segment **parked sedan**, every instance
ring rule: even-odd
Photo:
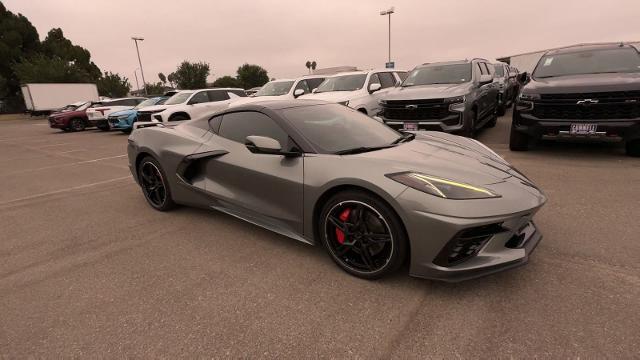
[[[339,267],[353,275],[368,279],[378,278],[395,271],[408,259],[411,275],[449,281],[459,281],[524,265],[542,237],[531,218],[547,200],[542,192],[528,179],[495,153],[475,140],[437,132],[402,134],[373,119],[345,106],[318,101],[281,100],[256,103],[224,110],[211,117],[201,118],[171,128],[159,124],[134,131],[129,138],[128,154],[131,171],[149,205],[158,211],[168,211],[178,203],[218,210],[308,244],[322,244]]]
[[[94,126],[103,131],[109,131],[110,127],[107,119],[110,114],[119,111],[131,109],[147,99],[146,98],[134,97],[129,98],[124,98],[112,99],[101,101],[99,105],[97,104],[87,109],[87,118],[90,126]]]
[[[132,131],[134,122],[136,122],[139,111],[147,107],[155,105],[162,105],[169,97],[162,96],[148,99],[142,102],[132,109],[115,112],[109,115],[108,118],[109,126],[113,129],[122,131],[128,134]]]
[[[86,112],[89,107],[93,105],[99,105],[100,103],[85,102],[80,104],[74,104],[66,106],[59,112],[52,113],[48,118],[49,124],[51,128],[60,129],[64,131],[82,131],[90,125],[88,121]]]

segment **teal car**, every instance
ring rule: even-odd
[[[119,130],[124,132],[128,134],[132,131],[134,122],[137,120],[138,110],[139,110],[145,107],[164,104],[163,103],[170,97],[166,96],[159,97],[150,98],[142,102],[135,107],[131,109],[119,111],[113,113],[108,116],[108,123],[112,130]]]

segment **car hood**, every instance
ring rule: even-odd
[[[129,109],[127,110],[123,110],[111,113],[110,115],[109,113],[109,117],[116,117],[125,115],[129,116],[137,113],[137,110],[133,109]]]
[[[336,91],[316,93],[308,94],[300,96],[299,99],[305,99],[322,100],[330,102],[342,102],[347,101],[354,98],[358,96],[359,90],[354,91]]]
[[[576,93],[640,90],[640,73],[608,73],[604,74],[589,74],[544,78],[534,78],[523,88],[523,93],[528,94]]]
[[[400,87],[394,88],[382,97],[383,100],[403,100],[426,99],[445,98],[463,96],[469,92],[471,85],[470,83],[464,83],[462,84],[440,84]]]
[[[425,132],[416,132],[416,138],[412,141],[391,148],[349,156],[358,157],[358,161],[367,161],[390,164],[386,173],[413,171],[476,185],[491,185],[513,180],[518,183],[526,182],[528,186],[533,186],[529,180],[504,160],[490,150],[474,140],[440,132]]]
[[[174,105],[152,105],[154,106],[149,106],[139,109],[139,111],[144,112],[148,112],[146,111],[153,112],[157,112],[165,110]]]
[[[50,117],[55,118],[71,117],[78,116],[85,116],[85,110],[81,110],[83,111],[69,111],[57,112],[50,115]]]

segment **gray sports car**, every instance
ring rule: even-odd
[[[128,153],[131,171],[149,204],[157,210],[166,211],[178,204],[216,209],[286,236],[311,244],[322,243],[333,260],[348,273],[367,279],[378,278],[395,270],[408,260],[412,276],[450,281],[460,281],[523,265],[542,237],[531,219],[546,201],[544,194],[527,178],[490,149],[474,140],[438,132],[400,133],[369,117],[342,105],[309,100],[259,102],[230,108],[207,118],[193,120],[174,127],[159,125],[135,130],[129,138]]]

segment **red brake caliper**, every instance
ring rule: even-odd
[[[344,244],[345,240],[345,235],[343,231],[337,228],[335,229],[336,233],[337,240],[340,244]],[[339,215],[339,219],[343,222],[346,222],[349,217],[351,209],[347,208]]]

